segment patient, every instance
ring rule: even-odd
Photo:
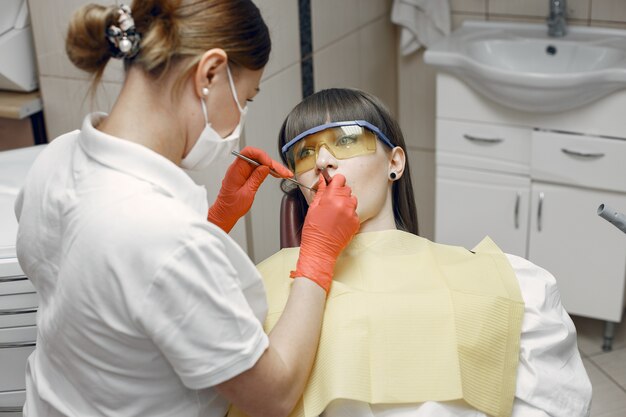
[[[577,349],[575,327],[561,304],[555,280],[550,273],[520,257],[503,254],[488,237],[472,250],[436,244],[418,236],[417,219],[404,140],[398,125],[377,98],[355,89],[326,89],[306,98],[287,116],[278,139],[283,160],[296,174],[297,180],[314,188],[325,187],[320,172],[324,170],[332,177],[341,173],[357,198],[360,230],[336,262],[334,280],[329,294],[317,356],[306,390],[293,412],[293,416],[426,417],[469,416],[571,417],[588,416],[592,389]],[[269,333],[279,317],[287,300],[291,280],[285,278],[295,267],[299,248],[284,249],[258,265],[267,287],[269,310],[265,325]],[[304,188],[297,191],[304,214],[315,193]]]

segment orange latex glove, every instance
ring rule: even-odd
[[[270,172],[270,168],[279,175],[271,174],[279,178],[292,177],[294,173],[278,162],[273,160],[267,153],[260,149],[252,147],[245,147],[240,153],[258,162],[263,165],[257,166],[237,157],[227,171],[217,198],[213,205],[208,210],[208,220],[218,226],[228,234],[238,220],[248,212],[252,205],[256,192]]]
[[[327,186],[321,174],[319,187],[313,201],[309,207],[302,230],[300,250],[296,270],[291,272],[290,277],[305,277],[317,283],[328,293],[332,282],[334,267],[338,256],[347,245],[358,230],[360,225],[359,219],[356,213],[357,199],[351,195],[352,191],[345,183],[345,177],[338,173]]]

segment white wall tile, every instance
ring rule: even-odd
[[[486,13],[487,9],[487,0],[450,0],[450,7],[452,12],[459,12],[482,13]]]
[[[84,117],[89,113],[95,111],[102,111],[109,112],[121,89],[121,83],[105,82],[101,83],[93,100],[89,96],[89,85],[88,81],[53,77],[41,76],[41,87],[48,138],[52,140],[62,134],[80,128]]]
[[[263,75],[264,79],[268,78],[280,71],[292,65],[300,59],[300,45],[299,22],[298,1],[268,0],[257,0],[255,2],[261,11],[263,17],[269,29],[272,42],[272,51],[270,56],[270,60]]]
[[[412,183],[416,202],[418,218],[419,232],[420,236],[433,240],[434,236],[435,196],[435,152],[426,150],[419,150],[408,148],[408,157],[410,166]]]
[[[394,116],[398,116],[397,54],[396,33],[396,27],[386,15],[365,26],[359,30],[359,67],[360,75],[359,88],[376,96],[384,102]]]
[[[314,51],[324,48],[330,44],[339,40],[348,34],[356,30],[360,26],[359,15],[359,0],[311,0],[311,17],[313,44]]]
[[[549,10],[549,0],[488,0],[488,13],[502,15],[519,15],[528,16],[547,17]],[[568,17],[574,19],[582,19],[584,20],[589,18],[589,0],[567,0]]]
[[[354,32],[347,36],[327,47],[315,53],[313,63],[314,68],[315,90],[318,91],[326,88],[335,87],[345,87],[360,88],[360,55],[359,51],[360,37],[358,32]]]
[[[251,104],[245,128],[245,144],[263,149],[275,159],[280,161],[277,145],[278,132],[285,118],[295,105],[302,100],[300,77],[300,65],[296,64],[268,79],[263,81],[261,85],[261,91]],[[249,253],[255,262],[259,262],[278,251],[280,246],[279,223],[279,215],[280,205],[283,194],[279,187],[281,181],[269,176],[257,193],[254,204],[246,220],[247,224]]]
[[[622,0],[591,0],[591,19],[599,20],[614,21],[626,22],[626,1]]]
[[[398,57],[398,72],[399,120],[408,146],[431,150],[435,150],[435,126],[436,108],[435,104],[436,90],[436,72],[435,68],[423,62],[423,50],[410,55]]]

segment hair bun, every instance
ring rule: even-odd
[[[100,75],[111,57],[111,53],[109,45],[105,35],[106,29],[111,23],[113,19],[113,12],[118,6],[111,6],[107,7],[95,4],[89,4],[83,6],[76,11],[71,18],[66,38],[66,52],[71,62],[78,68],[93,74]]]

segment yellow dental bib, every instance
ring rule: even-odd
[[[337,261],[334,280],[328,297],[319,347],[310,379],[302,397],[291,415],[311,417],[320,415],[333,399],[349,399],[370,403],[400,404],[460,400],[490,416],[508,416],[512,409],[519,352],[519,342],[524,306],[516,277],[506,257],[490,239],[486,238],[471,252],[464,248],[440,245],[400,230],[357,234]],[[267,289],[269,310],[264,329],[269,332],[279,319],[287,300],[292,280],[288,278],[298,259],[298,247],[282,250],[259,265]],[[230,416],[240,415],[238,410],[232,410]]]

